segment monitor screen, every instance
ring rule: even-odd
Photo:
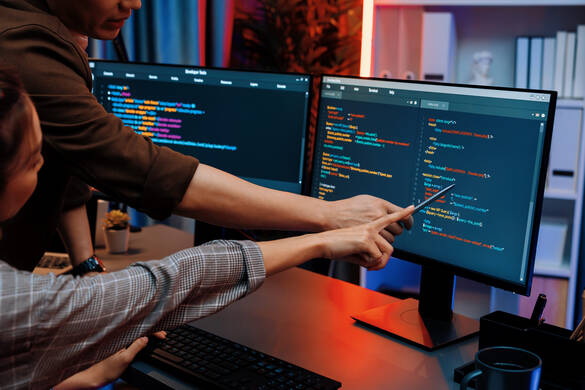
[[[422,264],[439,264],[460,275],[525,294],[530,287],[552,125],[556,95],[552,93],[417,82],[324,76],[321,84],[311,195],[326,200],[336,200],[360,194],[368,194],[380,197],[401,206],[417,204],[452,183],[456,184],[453,190],[415,215],[413,228],[399,236],[394,244],[396,257]]]
[[[202,162],[262,186],[297,193],[301,193],[310,86],[310,76],[303,74],[289,74],[265,73],[184,66],[125,63],[106,61],[90,61],[93,77],[93,93],[107,111],[116,115],[128,126],[157,144],[197,158]]]

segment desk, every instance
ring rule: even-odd
[[[358,325],[349,316],[377,306],[395,302],[395,298],[298,268],[294,268],[268,278],[259,290],[214,315],[194,322],[198,327],[339,381],[343,384],[343,389],[382,389],[386,390],[397,389],[458,389],[451,376],[454,368],[473,359],[477,346],[477,337],[433,352],[426,352],[387,336]],[[193,241],[193,235],[161,224],[144,228],[142,232],[131,234],[129,254],[107,254],[104,249],[96,251],[110,270],[117,270],[137,261],[161,258],[175,251],[191,246]],[[176,381],[171,375],[140,362],[134,362],[131,370],[155,377]],[[175,382],[177,388],[191,388],[182,384]]]
[[[259,290],[216,314],[192,323],[201,328],[342,382],[344,389],[454,389],[458,388],[452,380],[453,369],[472,359],[477,347],[477,337],[434,352],[426,352],[371,330],[359,326],[350,318],[350,314],[395,301],[394,298],[341,281],[300,269],[294,268],[269,278]],[[141,362],[135,362],[131,368],[136,372],[149,373],[150,377],[165,377],[176,382],[174,377]],[[175,388],[189,388],[175,382]]]
[[[454,368],[472,360],[477,348],[477,337],[433,352],[426,352],[390,337],[356,324],[349,316],[371,308],[395,302],[396,298],[298,268],[294,268],[268,278],[259,290],[212,316],[193,322],[194,325],[218,335],[261,351],[341,382],[344,389],[373,390],[459,389],[452,379]],[[110,271],[119,270],[137,261],[160,259],[176,251],[192,246],[194,235],[163,225],[153,225],[131,235],[128,254],[109,254],[103,249],[95,250]],[[173,382],[173,387],[184,389],[192,388],[165,372],[141,362],[134,362],[130,369],[136,374]],[[477,298],[472,296],[471,301],[476,302]]]

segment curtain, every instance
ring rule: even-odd
[[[134,12],[122,29],[122,34],[129,60],[139,62],[225,67],[229,64],[233,26],[234,8],[234,0],[143,0],[141,9]],[[88,50],[89,57],[114,60],[118,59],[112,42],[90,39]],[[191,232],[194,230],[193,220],[176,216],[172,216],[162,223]],[[129,208],[132,226],[147,226],[155,223],[144,214]]]
[[[130,61],[209,66],[224,67],[228,65],[231,46],[231,37],[233,29],[234,0],[143,0],[141,9],[134,12],[123,28],[122,33]],[[111,42],[91,39],[88,52],[91,57],[114,60],[118,58]]]

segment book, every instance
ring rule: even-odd
[[[542,71],[541,88],[544,90],[553,90],[554,88],[555,65],[556,45],[556,37],[548,37],[544,39],[543,48],[543,56]]]
[[[529,55],[530,48],[529,45],[529,37],[518,37],[516,40],[516,47],[515,70],[515,88],[527,88],[528,86]]]
[[[580,25],[577,27],[576,40],[576,51],[573,92],[572,96],[575,98],[581,98],[585,97],[585,25]]]
[[[547,184],[548,189],[559,192],[572,193],[576,192],[576,187],[579,174],[578,170],[579,148],[581,140],[581,110],[569,108],[557,107],[554,120],[554,125],[551,143]]]
[[[450,82],[454,81],[456,39],[455,28],[455,23],[453,14],[446,12],[425,12],[423,15],[421,59],[421,66],[420,77],[424,80]]]
[[[556,37],[556,46],[555,65],[555,69],[554,88],[558,93],[559,97],[564,95],[564,89],[563,91],[564,81],[565,62],[566,52],[566,47],[567,31],[558,31]]]
[[[543,51],[543,37],[530,37],[530,47],[529,51],[530,55],[530,59],[528,77],[528,88],[533,89],[541,89],[542,73]]]
[[[374,76],[386,78],[405,78],[409,75],[413,75],[412,79],[418,79],[418,73],[420,69],[422,34],[421,25],[423,12],[422,7],[385,7],[378,17],[383,18],[384,23],[376,23],[376,47],[381,49],[376,50],[373,56]]]
[[[563,97],[571,97],[573,94],[574,76],[575,54],[575,49],[576,33],[572,32],[568,32],[567,35],[566,47],[565,64],[564,78],[563,87]]]
[[[540,224],[536,255],[536,264],[543,266],[558,266],[562,263],[568,227],[566,222],[561,220],[543,219]]]

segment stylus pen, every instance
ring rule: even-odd
[[[423,209],[429,204],[433,202],[441,197],[455,186],[455,183],[452,184],[442,189],[436,193],[432,196],[415,206],[415,208],[412,214],[414,214]]]
[[[413,215],[444,195],[445,194],[452,189],[455,185],[455,183],[452,184],[442,189],[427,199],[420,203],[415,206],[414,210],[411,215]],[[397,222],[404,228],[405,226],[404,222],[402,221]]]

